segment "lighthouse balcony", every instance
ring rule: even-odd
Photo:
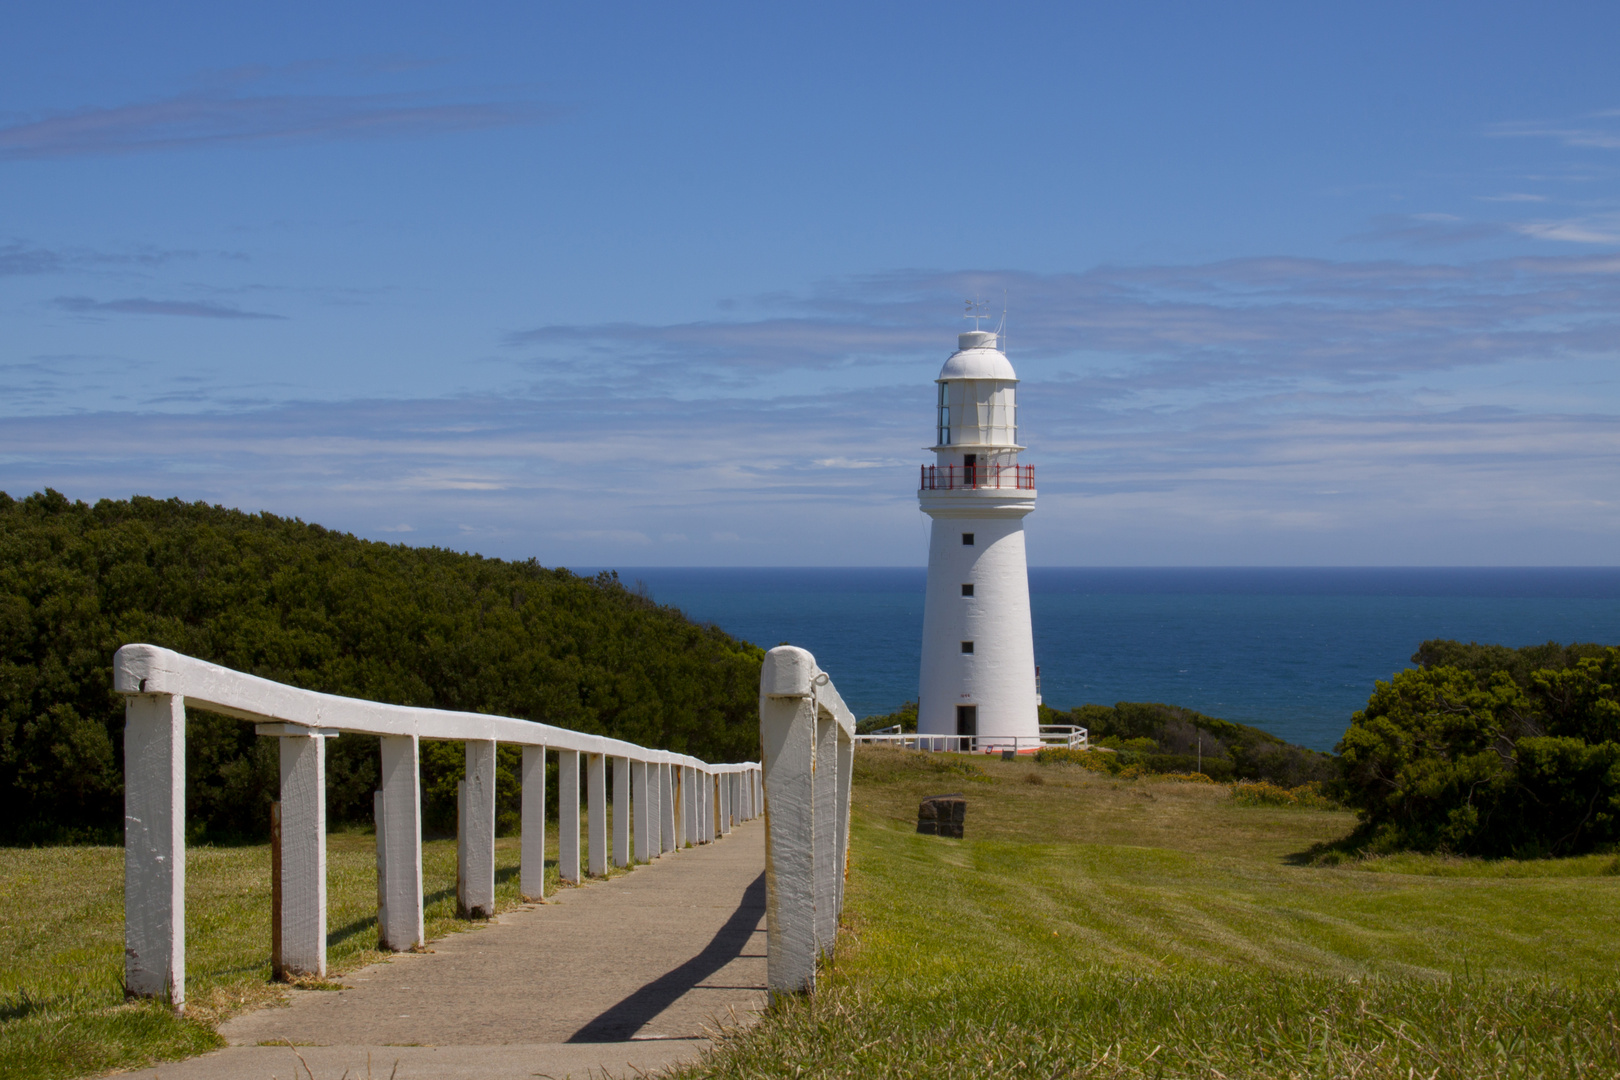
[[[921,465],[920,491],[943,491],[999,489],[1033,491],[1035,487],[1034,465],[967,464],[963,465]]]

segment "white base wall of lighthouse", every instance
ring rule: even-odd
[[[995,517],[935,516],[932,524],[920,677],[918,729],[920,734],[957,735],[958,705],[975,706],[980,749],[995,745],[983,740],[1016,735],[1031,746],[1040,735],[1024,534],[1022,512]],[[973,653],[962,653],[963,641],[973,641]],[[974,585],[972,597],[961,595],[964,584]],[[964,532],[974,535],[973,545],[962,544]]]

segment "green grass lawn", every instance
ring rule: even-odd
[[[858,753],[848,903],[839,953],[814,1000],[788,1002],[684,1076],[975,1076],[1431,1077],[1620,1075],[1620,867],[1613,856],[1514,864],[1405,856],[1317,867],[1303,857],[1313,844],[1344,836],[1355,820],[1343,812],[1237,806],[1222,786],[1147,780],[1119,781],[1076,767],[988,761],[962,772],[959,757],[862,748]],[[918,800],[952,790],[970,800],[965,841],[919,836],[913,831]]]
[[[123,851],[112,847],[0,848],[0,1075],[10,1080],[76,1077],[192,1055],[222,1045],[213,1025],[236,1011],[274,1002],[284,991],[270,980],[270,882],[268,845],[191,848],[187,852],[187,1017],[178,1018],[160,1004],[123,1001]],[[332,834],[328,839],[328,965],[334,975],[386,957],[375,950],[376,869],[374,835],[357,831]],[[455,917],[455,841],[437,839],[424,844],[425,927],[430,940],[470,924]],[[518,892],[519,840],[514,837],[496,841],[497,907],[504,910],[522,902]],[[558,885],[555,860],[547,863],[547,891]],[[555,824],[550,826],[546,851],[557,852]]]

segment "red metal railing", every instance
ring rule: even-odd
[[[1034,465],[1008,465],[984,464],[978,465],[920,466],[920,490],[946,490],[996,488],[1011,488],[1023,490],[1035,490]]]

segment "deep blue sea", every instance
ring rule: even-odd
[[[1555,640],[1620,644],[1620,568],[1301,568],[1131,569],[1031,568],[1030,581],[1034,638],[1045,703],[1058,708],[1126,700],[1167,702],[1264,728],[1290,741],[1330,750],[1379,680],[1406,666],[1419,643],[1432,637],[1520,646]],[[787,642],[811,650],[858,716],[888,712],[917,694],[925,569],[749,568],[618,568],[623,582],[644,582],[654,599],[765,647]]]

